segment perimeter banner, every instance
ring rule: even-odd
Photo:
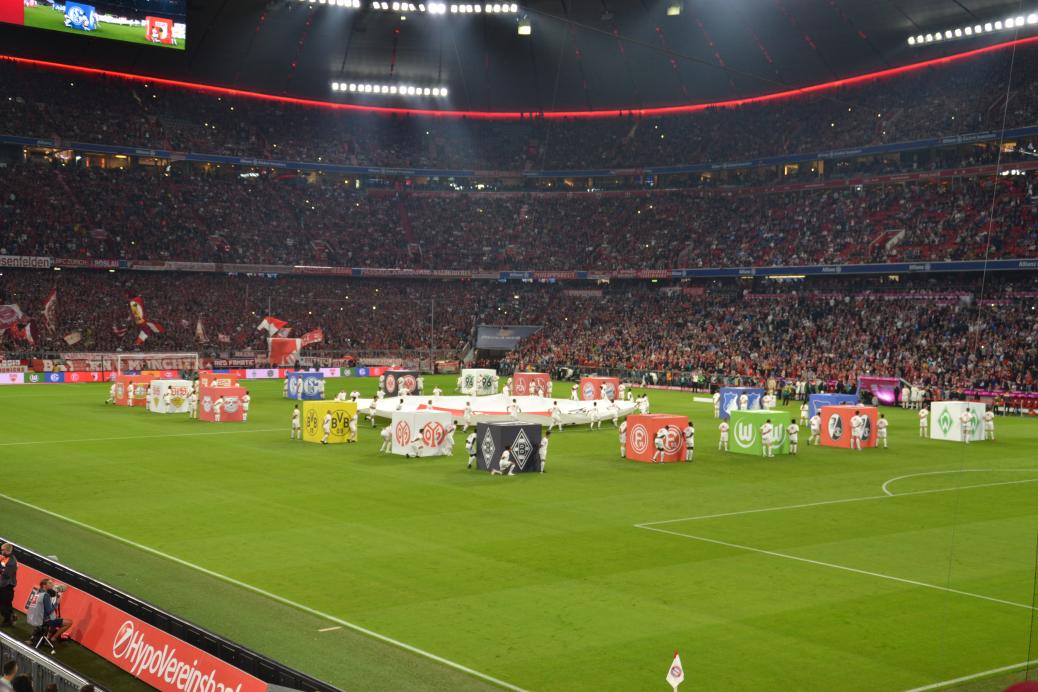
[[[70,586],[61,600],[62,617],[74,620],[75,624],[69,633],[71,639],[114,664],[154,689],[171,692],[268,692],[266,683],[210,654],[171,635],[91,595]],[[21,563],[14,600],[15,607],[22,612],[32,590],[43,578],[52,576]]]

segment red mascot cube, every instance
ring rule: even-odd
[[[211,371],[203,371],[198,372],[199,388],[232,387],[238,387],[238,378],[232,373],[215,373]]]
[[[683,430],[688,424],[687,416],[664,414],[636,414],[627,417],[626,444],[625,453],[627,459],[644,462],[651,462],[656,451],[655,436],[660,429],[666,429],[663,461],[668,462],[684,461],[686,449]]]
[[[153,377],[141,375],[118,375],[115,382],[115,404],[119,406],[146,407],[149,387]]]
[[[862,448],[876,447],[878,411],[876,407],[848,405],[822,406],[820,410],[821,422],[821,445],[840,448],[850,448],[852,435],[851,418],[857,413],[865,418],[865,423],[860,436]]]
[[[231,422],[243,422],[243,403],[242,398],[247,390],[240,387],[201,387],[199,395],[199,419],[203,421],[224,423]],[[219,397],[223,397],[223,406],[218,419],[215,404]]]
[[[544,392],[544,396],[547,396],[548,384],[550,380],[550,376],[545,373],[515,373],[513,377],[513,381],[511,393],[517,396],[532,396],[536,394],[538,389]]]
[[[588,401],[599,399],[614,400],[619,397],[619,378],[611,377],[581,377],[579,385],[580,397],[581,400]]]

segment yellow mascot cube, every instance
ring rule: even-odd
[[[355,402],[331,401],[303,401],[302,406],[303,430],[303,441],[320,443],[324,435],[324,421],[326,414],[331,413],[330,429],[328,439],[329,444],[345,443],[352,440],[349,424],[351,418],[357,414],[357,406]]]

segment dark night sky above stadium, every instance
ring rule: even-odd
[[[361,10],[291,1],[208,0],[189,3],[188,44],[184,52],[94,40],[0,24],[2,53],[288,95],[382,105],[480,110],[573,110],[643,107],[724,100],[823,82],[1010,40],[1017,32],[1004,31],[922,47],[908,46],[907,36],[1004,19],[1038,9],[1002,0],[684,0],[679,16],[667,16],[668,0],[533,0],[519,6],[532,22],[532,37],[517,36],[515,15],[424,15],[374,11],[367,0]],[[449,87],[447,100],[334,94],[329,87],[332,80]],[[1036,35],[1038,25],[1020,29],[1019,37]]]

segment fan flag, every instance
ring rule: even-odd
[[[0,306],[0,329],[5,329],[18,322],[24,315],[17,304],[4,304]]]
[[[44,323],[48,331],[54,332],[56,325],[56,303],[57,291],[54,287],[46,299],[43,308],[43,317]]]
[[[31,321],[23,324],[14,323],[9,326],[7,330],[13,339],[19,340],[27,342],[31,346],[35,346],[35,341],[33,333],[33,325]]]
[[[273,316],[266,316],[257,327],[257,330],[262,330],[267,332],[269,337],[273,337],[280,330],[286,327],[288,323]]]
[[[82,340],[82,335],[80,331],[75,331],[67,334],[63,337],[64,341],[70,346],[74,345]]]
[[[673,660],[668,671],[666,679],[668,683],[676,690],[679,685],[684,681],[684,672],[680,657],[677,651],[675,651]]]
[[[195,331],[197,341],[201,343],[208,343],[208,341],[201,318],[197,319]]]
[[[323,341],[323,331],[320,327],[305,334],[301,338],[301,345],[304,346]]]
[[[145,313],[142,298],[139,296],[129,298],[129,306],[131,314],[135,324],[139,327],[140,331],[135,341],[135,345],[141,345],[151,336],[163,333],[164,329],[161,324],[147,320]]]

